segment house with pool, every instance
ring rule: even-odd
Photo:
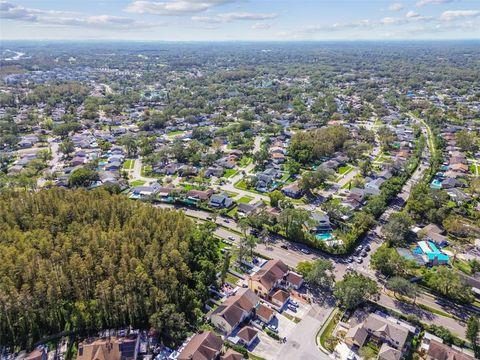
[[[317,240],[320,241],[325,242],[326,245],[330,246],[339,245],[343,243],[341,240],[335,239],[332,226],[329,218],[326,214],[318,212],[313,212],[310,218],[305,225],[310,233],[314,235]]]
[[[428,266],[447,265],[449,262],[449,256],[441,251],[432,241],[419,241],[416,248],[414,249],[414,253],[420,255],[423,259],[426,265]]]

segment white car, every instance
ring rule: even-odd
[[[299,307],[299,306],[298,302],[295,301],[291,299],[289,301],[291,305],[296,306],[294,307]]]
[[[302,247],[301,252],[308,255],[312,253],[308,250],[303,248]]]

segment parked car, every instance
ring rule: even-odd
[[[300,307],[299,306],[298,302],[295,301],[291,299],[289,300],[290,304],[291,304],[296,307]]]
[[[267,324],[267,328],[276,333],[278,333],[278,329],[277,325],[273,324],[269,324],[268,326]]]
[[[312,254],[311,253],[308,249],[303,248],[302,247],[301,252],[308,255],[308,254]]]
[[[232,241],[235,241],[235,238],[232,236],[228,236],[228,239]]]
[[[297,308],[291,304],[288,304],[288,309],[292,311],[293,312],[297,312]]]
[[[286,250],[288,250],[288,246],[283,244],[280,246],[280,247]]]
[[[356,261],[359,265],[360,264],[363,262],[363,258],[359,257],[356,259]]]

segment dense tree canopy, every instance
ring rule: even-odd
[[[207,285],[214,282],[218,258],[216,240],[203,229],[197,227],[181,213],[159,209],[116,195],[112,196],[103,191],[67,190],[56,189],[35,193],[4,194],[0,196],[0,335],[0,344],[16,344],[27,347],[44,336],[67,330],[90,332],[100,329],[130,325],[155,328],[165,342],[180,341],[188,324],[195,321],[202,303],[208,296]]]

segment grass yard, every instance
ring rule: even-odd
[[[129,182],[129,185],[133,187],[141,186],[145,184],[145,181],[141,180],[137,180]]]
[[[225,191],[229,196],[233,198],[234,197],[238,196],[239,194],[237,192],[229,191]]]
[[[472,174],[477,175],[478,172],[480,172],[479,166],[474,165],[476,164],[471,164],[469,168],[469,169]]]
[[[227,212],[227,216],[232,217],[230,218],[235,218],[235,217],[237,213],[237,209],[235,206],[234,208],[230,210]]]
[[[235,169],[225,169],[223,177],[228,178],[232,177],[233,176],[238,173],[237,172]]]
[[[348,182],[342,186],[341,189],[349,189],[350,187],[351,182]]]
[[[337,171],[340,175],[345,175],[349,173],[353,170],[353,167],[349,165],[347,165],[345,166],[339,167]]]
[[[247,157],[245,156],[240,159],[239,166],[243,168],[247,166],[252,163],[253,159],[251,157]]]
[[[467,262],[462,260],[456,259],[454,263],[453,261],[453,267],[464,273],[469,275],[472,274],[472,270],[470,264]]]
[[[184,133],[184,131],[178,130],[174,131],[172,131],[166,134],[166,135],[170,137],[173,136],[179,135]]]
[[[227,272],[225,280],[230,283],[234,285],[241,279],[239,278],[228,272]]]
[[[242,196],[241,198],[237,200],[237,203],[248,203],[254,199],[253,197],[249,196]]]
[[[333,350],[334,346],[331,346],[335,343],[332,340],[333,331],[340,320],[340,314],[338,309],[334,309],[331,315],[327,321],[327,323],[320,331],[317,338],[318,341],[324,349]]]
[[[143,165],[145,166],[142,166],[141,171],[141,175],[142,177],[146,177],[150,176],[148,174],[152,171],[152,167],[147,165]]]
[[[389,157],[383,154],[378,155],[376,158],[375,158],[373,162],[384,162],[389,159]]]
[[[127,159],[124,163],[123,166],[123,170],[132,170],[134,166],[135,160],[131,159]]]
[[[242,190],[248,190],[247,187],[246,183],[245,183],[244,179],[239,180],[236,184],[235,182],[234,186],[236,188]]]

